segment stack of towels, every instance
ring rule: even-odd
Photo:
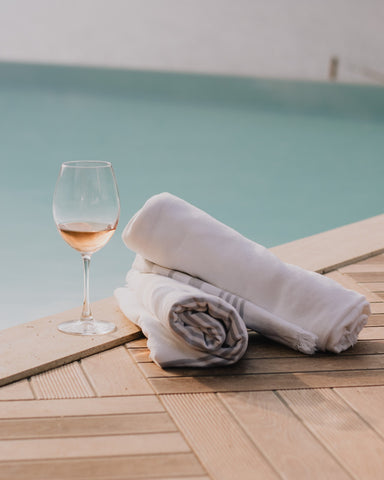
[[[140,327],[147,338],[152,360],[162,367],[182,366],[201,367],[232,364],[238,361],[247,350],[248,328],[305,354],[312,354],[317,350],[339,353],[354,344],[370,313],[369,305],[365,297],[341,286],[329,278],[283,262],[264,247],[246,238],[201,210],[179,198],[167,193],[162,193],[149,199],[130,221],[122,233],[124,244],[137,254],[126,280],[126,286],[115,290],[115,296],[123,313]]]

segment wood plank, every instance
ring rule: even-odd
[[[272,479],[280,478],[274,471],[271,465],[267,463],[257,448],[250,440],[222,403],[215,395],[205,394],[201,395],[171,395],[162,397],[165,406],[188,441],[212,479],[225,480],[232,480],[239,477],[243,480]]]
[[[381,254],[366,258],[356,263],[364,265],[377,264],[382,264],[384,268],[384,254]]]
[[[359,262],[361,263],[352,263],[339,269],[338,271],[343,274],[360,273],[383,273],[384,271],[384,265],[382,264],[366,264]]]
[[[289,406],[311,431],[355,478],[363,478],[365,480],[382,478],[384,463],[384,441],[337,395],[329,389],[325,390],[308,390],[286,391],[280,393]]]
[[[157,396],[153,395],[151,396],[147,395],[143,396],[137,395],[138,396],[104,397],[52,400],[47,400],[29,401],[24,400],[3,402],[0,403],[0,419],[15,418],[29,418],[77,416],[94,415],[107,415],[120,414],[143,413],[153,413],[164,412],[164,408]]]
[[[384,397],[384,386],[379,387],[372,387],[348,388],[335,389],[335,392],[359,414],[371,427],[374,430],[384,439],[384,417],[383,413]]]
[[[122,346],[92,356],[82,360],[82,365],[92,385],[99,396],[120,395],[136,395],[153,394],[153,391],[138,368],[137,365],[131,357],[127,349]]]
[[[357,386],[384,385],[384,369],[378,370],[364,370],[342,371],[335,372],[331,371],[303,373],[266,374],[252,375],[215,376],[207,377],[185,377],[155,378],[148,380],[158,394],[194,393],[215,392],[264,391],[270,390],[314,388]]]
[[[139,328],[127,319],[119,310],[113,297],[93,303],[93,312],[96,318],[103,318],[113,321],[117,326],[117,330],[107,335],[95,336],[80,336],[63,334],[57,330],[57,326],[60,322],[79,317],[81,309],[74,309],[63,313],[57,314],[0,331],[0,355],[2,359],[0,367],[0,386],[19,380],[74,361],[124,343],[141,335]]]
[[[369,283],[384,282],[384,273],[383,271],[380,271],[376,272],[367,272],[345,273],[345,275],[347,275],[351,277],[355,282],[362,283]]]
[[[130,350],[131,355],[133,359],[134,359],[136,363],[148,363],[153,361],[150,358],[150,353],[149,349],[145,348],[137,348],[139,349],[134,349]]]
[[[173,422],[170,418],[168,413],[158,413],[122,414],[107,415],[63,417],[8,419],[4,420],[0,420],[0,440],[23,439],[50,438],[77,437],[85,437],[107,435],[139,434],[144,433],[158,433],[173,432],[177,430]]]
[[[373,292],[384,292],[384,282],[371,282],[373,283],[366,282],[368,283],[364,283],[364,287],[372,291]]]
[[[249,332],[248,348],[243,358],[273,358],[302,357],[303,354],[286,346],[271,340],[261,335],[254,332]]]
[[[382,303],[370,303],[371,309],[372,314],[384,314],[384,302],[380,302]]]
[[[150,434],[121,435],[65,438],[58,438],[18,440],[0,440],[0,468],[3,461],[55,459],[56,458],[88,458],[102,456],[137,455],[150,454],[185,453],[191,450],[184,440],[180,433],[152,433]]]
[[[147,480],[210,480],[210,477],[203,475],[205,476],[181,477],[173,477],[175,476],[169,477],[152,477]]]
[[[249,332],[248,348],[243,358],[245,359],[268,358],[274,358],[301,357],[304,355],[297,351],[269,339],[255,332]],[[148,363],[153,361],[149,357],[149,349],[145,348],[139,348],[130,350],[131,355],[137,363]]]
[[[31,399],[35,398],[32,390],[30,387],[28,380],[23,380],[1,387],[0,388],[0,401],[7,400],[14,400]]]
[[[330,355],[321,354],[313,356],[304,356],[297,358],[289,358],[249,359],[241,360],[237,363],[231,366],[199,369],[197,368],[177,368],[163,369],[152,363],[146,363],[140,364],[140,368],[148,378],[181,377],[194,377],[217,376],[258,374],[271,373],[304,372],[338,371],[379,369],[384,368],[384,355]]]
[[[302,358],[303,354],[287,347],[255,334],[260,338],[257,344],[252,342],[252,332],[249,338],[250,342],[247,350],[241,361],[249,359],[266,358]],[[350,355],[380,354],[384,353],[384,342],[379,340],[375,342],[369,341],[359,340],[356,344],[342,353],[343,356]],[[148,349],[136,349],[131,351],[131,355],[137,363],[151,363]],[[384,315],[372,315],[368,320],[367,325],[378,326],[384,326]]]
[[[205,475],[203,468],[192,453],[184,453],[180,454],[146,455],[136,456],[106,457],[79,459],[68,459],[7,462],[1,462],[0,475],[0,480],[53,480],[111,480],[145,479],[150,478],[155,472],[158,477],[172,476]]]
[[[164,478],[166,477],[162,477],[160,478],[156,476],[151,478],[153,479],[147,479],[149,480],[158,480],[210,480],[210,477],[206,476],[201,476],[195,477],[197,476],[191,477],[173,477],[175,476]]]
[[[218,394],[219,396],[262,453],[276,469],[282,478],[288,478],[298,480],[317,479],[322,480],[326,478],[348,479],[350,477],[334,459],[319,441],[318,442],[302,423],[273,392],[243,392],[237,393]]]
[[[365,327],[360,333],[359,338],[363,340],[376,340],[380,339],[380,340],[384,339],[384,327],[377,327],[371,326],[373,327]]]
[[[301,353],[264,337],[251,331],[249,334],[249,342],[247,350],[241,361],[251,359],[284,358],[306,358]],[[384,353],[384,343],[379,340],[375,343],[359,339],[355,345],[339,355],[371,354]],[[152,363],[149,357],[149,349],[136,349],[130,351],[132,356],[137,363]],[[384,315],[378,314],[373,314],[368,320],[367,325],[384,326]],[[225,367],[226,369],[231,367]]]
[[[384,250],[384,214],[344,226],[315,235],[274,247],[270,249],[272,252],[285,262],[294,264],[306,269],[323,273],[336,269],[344,265],[359,261],[371,256],[381,254]]]
[[[384,314],[374,314],[369,317],[367,322],[367,326],[384,326]]]
[[[58,368],[36,375],[31,378],[31,386],[35,393],[37,399],[74,398],[91,397],[95,395],[78,362],[74,362]]]
[[[343,355],[365,354],[367,355],[378,354],[384,353],[384,340],[359,340],[354,346],[343,353]]]
[[[125,344],[126,348],[130,349],[134,349],[139,348],[137,349],[144,348],[147,346],[147,340],[142,334],[141,337],[137,339],[135,339]]]
[[[326,274],[325,276],[332,279],[344,287],[348,289],[353,290],[365,296],[369,302],[378,302],[382,300],[378,295],[371,291],[362,284],[357,283],[355,280],[348,275],[345,275],[339,271],[333,271]],[[383,268],[384,271],[384,265]]]

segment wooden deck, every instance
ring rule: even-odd
[[[19,373],[19,378],[28,377],[0,388],[0,479],[171,479],[175,480],[336,479],[384,479],[384,257],[378,239],[367,238],[366,248],[361,248],[361,243],[348,238],[356,253],[348,253],[348,246],[340,244],[350,231],[346,228],[332,232],[335,248],[315,267],[349,288],[365,293],[371,303],[373,313],[356,346],[340,355],[324,354],[306,356],[253,334],[245,357],[235,366],[203,370],[193,369],[162,370],[150,361],[145,339],[139,338],[115,347],[106,341],[105,351],[94,353],[83,346],[78,360],[67,363],[71,357],[58,350],[58,364],[66,364],[29,377],[28,369]],[[299,262],[313,261],[310,251],[300,240],[294,253]],[[49,344],[46,338],[41,350],[53,350],[58,336]],[[293,244],[275,252],[286,257],[293,248]],[[137,331],[127,322],[123,330],[137,337]],[[329,242],[318,236],[319,244],[325,245],[323,252],[330,249]],[[40,361],[40,369],[53,364]],[[307,240],[312,250],[316,239]],[[19,350],[21,357],[29,352]],[[332,262],[340,267],[332,269]]]

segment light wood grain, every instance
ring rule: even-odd
[[[272,373],[307,372],[361,370],[377,369],[384,368],[384,355],[328,355],[304,356],[297,358],[291,358],[245,359],[232,366],[200,369],[186,368],[181,368],[163,369],[152,363],[147,363],[139,364],[142,370],[148,378],[179,377],[193,377],[241,375]]]
[[[369,302],[379,302],[383,300],[380,297],[362,284],[358,284],[351,276],[342,274],[341,271],[333,271],[326,274],[325,276],[332,279],[344,287],[355,291],[365,296]],[[383,268],[384,271],[384,265]]]
[[[108,457],[78,459],[36,460],[32,461],[2,462],[0,470],[0,480],[80,480],[113,480],[144,479],[151,478],[154,473],[160,478],[170,476],[204,475],[204,471],[194,455],[190,453],[183,453],[179,454],[148,455],[134,456]]]
[[[384,369],[375,370],[331,371],[303,373],[244,375],[200,377],[181,377],[159,378],[148,379],[149,381],[158,394],[192,393],[215,392],[264,391],[283,389],[297,389],[352,386],[361,386],[384,385]]]
[[[374,430],[384,439],[384,416],[383,412],[384,400],[384,386],[378,387],[366,387],[335,389],[335,392],[359,414],[371,427]]]
[[[249,439],[219,399],[214,395],[204,394],[206,395],[175,395],[162,397],[166,407],[183,433],[212,479],[223,480],[232,480],[237,477],[243,480],[274,479],[279,478],[271,466],[265,460],[257,448]]]
[[[103,318],[114,322],[118,327],[116,331],[106,335],[96,336],[80,336],[63,334],[57,330],[57,325],[63,321],[79,318],[80,309],[76,309],[37,320],[0,331],[0,353],[2,360],[0,367],[0,386],[19,380],[74,361],[124,343],[141,335],[139,328],[127,319],[119,310],[113,298],[109,298],[92,304],[95,317]]]
[[[361,262],[359,263],[352,263],[339,269],[338,271],[342,274],[361,273],[383,273],[384,271],[384,264],[371,263],[371,264]]]
[[[370,283],[368,282],[363,284],[366,289],[368,289],[373,292],[384,292],[384,282],[374,282]]]
[[[356,272],[346,273],[344,274],[349,276],[356,282],[364,284],[365,283],[371,283],[384,282],[384,273],[382,270],[375,272],[366,272],[368,271]]]
[[[380,254],[370,257],[366,258],[358,262],[355,263],[358,264],[367,265],[374,264],[382,264],[384,268],[384,254]]]
[[[0,388],[0,401],[5,400],[33,399],[34,397],[33,391],[31,389],[28,380],[23,380],[1,387]]]
[[[129,342],[125,344],[126,348],[131,349],[141,348],[145,348],[147,345],[147,339],[142,335],[141,334],[140,338],[132,340]]]
[[[127,349],[121,346],[99,354],[94,355],[83,360],[82,365],[92,385],[99,396],[118,395],[132,395],[153,394],[153,391],[131,357]]]
[[[342,480],[351,478],[324,447],[309,431],[284,403],[272,392],[244,392],[240,393],[219,394],[219,396],[253,441],[282,477],[286,479],[298,480],[317,479],[321,480],[325,478]]]
[[[175,476],[169,477],[157,477],[157,476],[147,480],[210,480],[210,477],[206,476],[202,476],[186,477],[173,477]]]
[[[136,396],[130,396],[94,398],[65,399],[57,400],[38,400],[34,401],[26,400],[0,402],[0,419],[5,419],[10,418],[14,419],[29,418],[77,416],[94,415],[129,414],[134,413],[154,413],[163,412],[164,408],[156,395],[151,396],[147,395],[143,396],[138,395]]]
[[[285,391],[280,393],[289,406],[313,433],[342,464],[347,471],[356,478],[360,478],[365,480],[382,478],[384,465],[384,441],[336,394],[329,389],[321,390]]]
[[[149,479],[147,480],[210,480],[210,477],[203,475],[205,476],[181,477],[173,477],[175,476],[169,477],[152,477]]]
[[[84,437],[106,435],[138,434],[145,433],[160,433],[176,431],[176,427],[167,413],[143,413],[139,414],[122,414],[87,416],[36,418],[29,418],[0,420],[0,440],[21,439],[53,438],[74,437]]]
[[[381,254],[384,250],[384,214],[308,237],[269,249],[285,262],[294,264],[309,270],[316,271],[322,273],[334,270],[344,265],[359,261],[371,256]]]
[[[178,433],[156,433],[152,434],[112,435],[107,437],[103,436],[95,436],[63,438],[57,438],[25,440],[0,440],[0,461],[31,460],[62,458],[79,458],[105,456],[132,455],[150,454],[183,453],[191,451],[182,436]]]
[[[382,303],[370,303],[371,309],[372,314],[384,314],[384,302],[380,302]]]
[[[370,327],[366,327],[360,332],[359,337],[362,340],[380,340],[384,339],[384,327],[374,326]]]
[[[95,395],[82,370],[78,362],[74,362],[58,368],[36,375],[31,378],[31,386],[35,394],[37,399],[71,398],[91,397]]]
[[[150,358],[150,353],[149,349],[145,348],[136,348],[138,349],[134,349],[130,350],[131,355],[134,360],[138,363],[142,363],[147,362],[145,363],[153,362]]]
[[[384,326],[384,315],[382,314],[374,314],[369,317],[367,322],[367,326]]]

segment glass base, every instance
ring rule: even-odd
[[[115,324],[111,322],[103,321],[98,321],[94,320],[90,321],[82,320],[73,320],[64,322],[58,325],[58,330],[64,333],[76,335],[102,335],[113,332],[116,328]]]

